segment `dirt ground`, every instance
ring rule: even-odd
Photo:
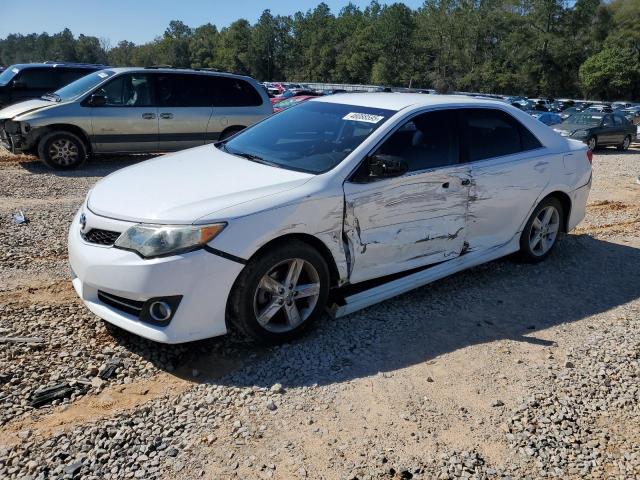
[[[640,183],[640,148],[624,152],[601,150],[593,157],[594,179],[585,221],[563,240],[546,263],[526,266],[509,257],[469,270],[338,320],[324,319],[306,337],[281,347],[259,348],[232,337],[179,346],[155,345],[108,326],[84,309],[71,288],[66,261],[66,234],[72,217],[91,185],[108,173],[145,158],[128,157],[95,160],[76,172],[51,172],[32,158],[0,154],[0,335],[43,336],[41,345],[0,344],[0,478],[338,478],[640,478]],[[120,363],[115,375],[54,404],[34,409],[26,402],[39,387],[73,379],[90,383],[113,358]],[[10,221],[15,212],[24,211],[30,223],[18,227]]]

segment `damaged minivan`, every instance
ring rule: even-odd
[[[122,169],[95,184],[78,211],[69,233],[69,257],[76,291],[92,313],[130,332],[159,342],[178,343],[220,335],[233,328],[259,341],[284,341],[298,334],[327,310],[336,317],[347,314],[467,268],[516,252],[527,262],[542,262],[553,250],[561,233],[570,231],[583,219],[591,182],[591,153],[583,143],[564,138],[523,112],[502,103],[465,97],[410,94],[362,93],[316,98],[261,121],[227,140],[165,156]]]

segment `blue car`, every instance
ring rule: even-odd
[[[563,122],[562,118],[559,113],[547,112],[530,111],[529,113],[535,118],[543,123],[547,125],[553,125],[558,124]]]

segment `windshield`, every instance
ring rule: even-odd
[[[589,114],[577,114],[573,115],[563,122],[567,124],[584,125],[595,126],[599,125],[602,121],[603,115]]]
[[[308,101],[297,105],[269,118],[238,134],[226,142],[221,142],[218,147],[230,153],[256,161],[288,169],[318,174],[329,170],[337,165],[390,117],[396,112],[389,110],[324,102]]]
[[[13,66],[10,66],[0,74],[0,85],[3,86],[9,83],[15,76],[19,71],[19,69]]]
[[[55,93],[56,100],[61,101],[68,101],[76,98],[87,92],[114,74],[115,72],[108,70],[102,70],[82,77],[58,90]]]

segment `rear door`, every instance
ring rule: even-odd
[[[158,111],[154,98],[154,88],[152,76],[146,73],[127,73],[117,76],[96,90],[93,94],[106,96],[106,105],[98,107],[88,107],[91,111],[92,133],[91,139],[94,152],[99,153],[119,152],[128,153],[152,153],[158,151]]]
[[[184,73],[160,73],[156,74],[159,110],[159,151],[176,151],[204,144],[207,131],[207,126],[211,117],[213,93],[210,89],[207,81],[208,75]]]
[[[470,251],[481,250],[505,244],[516,234],[551,175],[553,161],[561,165],[562,157],[550,158],[546,150],[533,134],[516,119],[502,110],[490,108],[467,108],[459,110],[463,133],[462,158],[471,171],[471,189],[469,199],[467,231],[467,239]]]
[[[389,137],[372,153],[402,157],[410,167],[406,174],[392,178],[367,179],[367,158],[352,180],[345,182],[345,231],[353,257],[350,280],[354,283],[395,273],[455,258],[462,252],[466,234],[467,209],[469,190],[469,166],[458,164],[458,146],[455,113],[447,110],[419,114],[408,121]]]

